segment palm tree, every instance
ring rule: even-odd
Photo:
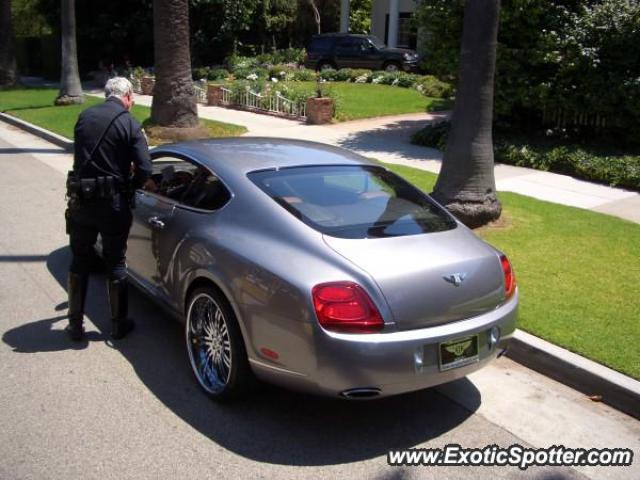
[[[0,87],[14,85],[17,81],[17,72],[15,54],[13,40],[13,35],[11,17],[11,0],[0,0]]]
[[[442,163],[442,167],[432,195],[466,225],[475,228],[497,219],[501,213],[501,205],[496,195],[492,133],[494,81],[500,0],[467,0],[465,6],[458,84],[450,131]]]
[[[189,36],[189,0],[154,0],[153,5],[155,69],[156,80],[151,112],[151,120],[154,124],[165,127],[189,128],[198,126],[198,119],[195,92],[192,81]]]
[[[75,0],[61,0],[61,26],[62,48],[61,82],[59,94],[55,101],[55,105],[63,105],[84,103],[84,99],[78,69],[76,38]]]

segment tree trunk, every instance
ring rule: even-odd
[[[61,83],[59,94],[54,104],[58,105],[78,104],[84,102],[78,67],[76,40],[75,0],[61,0],[61,7],[62,64]]]
[[[13,34],[11,18],[11,0],[0,0],[0,87],[11,86],[17,84],[17,71],[15,55]]]
[[[311,7],[313,11],[315,23],[316,23],[317,31],[318,34],[321,34],[321,18],[319,10],[315,2],[315,0],[308,0]]]
[[[189,0],[153,0],[155,70],[156,80],[151,112],[152,123],[164,127],[189,128],[198,126],[196,98],[192,80],[189,38]]]
[[[441,203],[462,222],[473,228],[483,225],[498,218],[501,213],[501,205],[496,196],[492,131],[493,111],[494,81],[500,0],[467,0],[465,7],[458,83],[451,127],[442,163],[442,167],[432,196]]]

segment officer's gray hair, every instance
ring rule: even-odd
[[[113,96],[118,97],[124,97],[132,93],[133,88],[131,82],[127,79],[123,77],[115,77],[108,80],[105,86],[105,97],[109,98]]]

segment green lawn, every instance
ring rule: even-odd
[[[344,82],[328,82],[323,84],[336,98],[336,121],[344,121],[390,115],[445,110],[451,108],[452,101],[424,96],[414,89],[375,84],[360,84]],[[311,90],[315,90],[316,82],[290,82],[295,86],[302,86]]]
[[[519,328],[640,380],[640,225],[606,215],[538,200],[516,194],[504,192],[499,194],[504,209],[502,227],[482,228],[476,232],[483,238],[506,253],[512,261],[520,291],[520,305]],[[386,164],[388,168],[403,176],[427,192],[432,191],[436,175],[407,167]]]
[[[19,118],[66,137],[72,140],[74,126],[80,112],[90,106],[98,104],[105,100],[95,97],[87,96],[84,104],[68,106],[54,106],[53,102],[57,94],[57,89],[17,89],[13,90],[0,91],[0,111]],[[246,132],[246,127],[210,120],[201,120],[208,127],[212,137],[221,137],[241,135]],[[150,115],[150,107],[135,105],[132,111],[133,116],[142,124]]]

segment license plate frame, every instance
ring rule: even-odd
[[[440,371],[447,371],[466,366],[479,362],[479,334],[474,334],[445,341],[438,344],[439,367]]]

